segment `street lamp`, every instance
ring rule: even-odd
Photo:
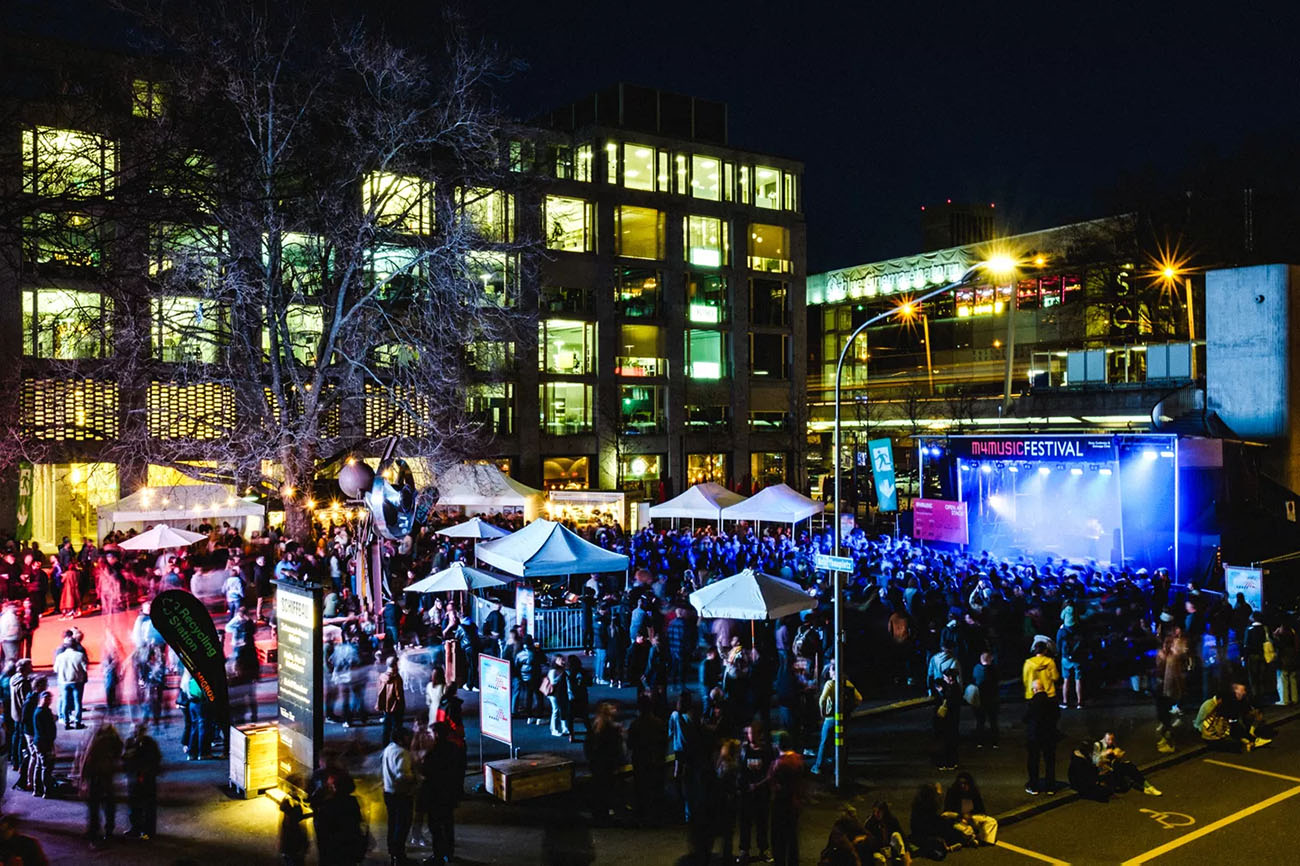
[[[930,338],[928,324],[928,315],[920,305],[909,299],[898,306],[898,312],[901,318],[909,323],[913,321],[919,316],[922,326],[922,336],[925,347],[928,388],[929,395],[934,396],[934,382]]]
[[[841,390],[843,367],[849,351],[857,337],[870,326],[902,312],[904,308],[913,310],[926,301],[959,287],[976,271],[983,269],[996,275],[1013,273],[1018,262],[1009,255],[995,255],[970,267],[956,280],[925,293],[899,306],[869,318],[851,332],[840,351],[836,365],[834,391],[833,462],[834,471],[833,550],[837,557],[841,552]],[[843,721],[841,695],[843,668],[842,658],[843,636],[841,572],[832,569],[833,596],[834,670],[834,783],[837,788],[841,785],[843,758]]]
[[[1193,300],[1193,288],[1190,270],[1186,267],[1188,259],[1180,255],[1176,249],[1161,249],[1159,257],[1152,262],[1154,269],[1150,273],[1164,288],[1176,296],[1181,282],[1185,291],[1185,304],[1187,320],[1188,336],[1191,352],[1190,370],[1192,378],[1196,378],[1195,323]]]

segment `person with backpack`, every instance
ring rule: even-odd
[[[1060,695],[1060,709],[1067,709],[1069,705],[1070,686],[1073,681],[1077,709],[1084,709],[1083,692],[1084,666],[1087,660],[1087,656],[1083,633],[1076,623],[1073,605],[1067,605],[1062,611],[1062,625],[1058,631],[1056,640],[1061,666],[1060,672],[1062,683]]]
[[[820,740],[815,761],[811,769],[812,774],[820,774],[828,762],[832,762],[834,757],[835,711],[835,667],[836,663],[833,659],[830,664],[830,675],[823,686],[818,702],[818,707],[822,722]],[[846,678],[841,682],[840,707],[842,722],[846,722],[859,701],[863,698],[852,683]]]

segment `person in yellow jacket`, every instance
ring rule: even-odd
[[[1057,683],[1061,677],[1056,661],[1048,652],[1050,645],[1046,640],[1034,643],[1033,654],[1023,663],[1022,678],[1026,700],[1032,699],[1034,691],[1032,687],[1034,682],[1040,682],[1041,690],[1054,700],[1057,694]]]
[[[814,774],[819,774],[834,755],[835,702],[835,662],[831,661],[829,675],[821,691],[818,703],[823,722],[820,741],[815,762],[810,771]],[[845,723],[855,706],[862,700],[862,696],[851,682],[846,678],[841,682],[841,713]]]

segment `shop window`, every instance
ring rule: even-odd
[[[548,489],[569,489],[584,490],[589,488],[591,459],[585,456],[546,456],[543,462],[543,488]]]
[[[726,225],[718,218],[689,215],[684,218],[685,258],[691,265],[706,267],[719,267],[729,264],[729,247],[726,234]]]
[[[718,201],[722,199],[722,166],[720,160],[694,153],[690,158],[690,178],[689,185],[691,197],[713,201]]]
[[[508,435],[513,433],[514,407],[514,385],[509,383],[473,383],[466,388],[466,409],[470,422],[481,426],[483,430],[495,435]]]
[[[693,379],[714,380],[724,378],[730,375],[730,356],[727,333],[718,331],[690,329],[686,333],[686,356],[687,374]]]
[[[788,273],[793,269],[789,245],[789,231],[785,227],[755,223],[750,225],[748,264],[749,270],[780,273]]]
[[[160,82],[153,81],[146,79],[135,79],[132,83],[132,115],[139,118],[154,119],[161,118],[164,113],[167,95],[165,86]]]
[[[789,371],[789,336],[782,334],[751,333],[750,338],[750,355],[751,375],[775,379],[787,379]]]
[[[502,191],[478,188],[461,190],[460,200],[464,218],[482,240],[492,243],[508,243],[514,240],[513,212],[514,208],[514,197]]]
[[[596,323],[575,320],[545,319],[538,323],[539,370],[549,373],[565,375],[587,375],[595,372],[596,332]]]
[[[643,434],[662,433],[667,429],[666,388],[658,386],[638,385],[620,386],[620,415],[623,431],[632,434]]]
[[[751,463],[750,472],[754,490],[786,482],[786,454],[782,452],[757,452],[751,454]]]
[[[667,375],[667,360],[663,357],[661,334],[661,329],[655,325],[624,324],[620,327],[619,348],[623,351],[616,359],[615,369],[616,375],[628,377],[650,377]]]
[[[750,280],[750,322],[755,325],[780,327],[788,324],[788,285],[782,281],[758,278]]]
[[[468,276],[475,285],[481,287],[484,304],[500,307],[509,307],[515,304],[519,289],[518,260],[515,255],[503,252],[477,251],[467,254],[467,268]]]
[[[764,166],[754,166],[754,203],[758,208],[781,209],[782,174],[778,169]]]
[[[730,430],[732,415],[730,404],[720,405],[710,405],[686,404],[684,408],[684,423],[689,428],[700,430],[707,429],[724,433]]]
[[[652,454],[635,454],[619,456],[619,470],[620,486],[623,491],[648,500],[656,497],[665,464],[662,455]]]
[[[367,175],[363,188],[363,211],[369,217],[373,217],[376,227],[404,233],[426,235],[430,233],[433,223],[433,183],[418,177],[384,172],[372,172]]]
[[[23,169],[23,192],[41,196],[94,197],[103,195],[112,189],[117,168],[117,146],[106,137],[86,132],[37,126],[22,131]]]
[[[661,274],[655,270],[640,268],[615,268],[616,309],[619,314],[628,318],[642,318],[657,317],[660,313],[661,285]]]
[[[547,382],[539,386],[541,424],[544,431],[551,435],[566,435],[588,433],[592,427],[592,405],[593,389],[591,385],[566,382]]]
[[[726,486],[727,481],[727,453],[694,453],[687,455],[687,483],[693,485],[707,482],[711,482]]]
[[[43,213],[23,217],[22,222],[24,264],[30,267],[50,265],[71,268],[97,268],[104,260],[104,247],[100,223],[83,213],[62,212],[57,214]]]
[[[544,217],[545,242],[548,249],[571,252],[590,252],[595,250],[595,230],[594,205],[582,199],[548,195],[545,200]]]
[[[323,311],[319,306],[304,304],[289,304],[282,314],[268,314],[268,324],[276,327],[278,350],[282,354],[287,349],[299,364],[314,366],[318,361],[317,354],[324,331]],[[273,353],[270,326],[263,328],[263,351],[269,356]]]
[[[690,322],[698,324],[717,324],[729,321],[730,308],[727,279],[723,275],[690,273],[687,280],[687,317]]]
[[[616,254],[624,257],[660,260],[664,258],[664,245],[665,225],[663,212],[650,208],[622,205],[615,210]]]
[[[199,297],[185,296],[164,296],[151,299],[154,356],[158,360],[175,363],[184,362],[212,363],[219,360],[226,333],[226,309],[216,302]]]
[[[112,301],[100,293],[49,288],[22,291],[23,336],[23,354],[29,357],[63,360],[96,359],[111,355]]]
[[[52,549],[65,535],[79,545],[82,539],[96,540],[98,536],[97,508],[119,500],[119,484],[117,466],[110,463],[62,463],[58,464],[33,464],[32,471],[31,527],[33,539],[39,541],[48,549]]]

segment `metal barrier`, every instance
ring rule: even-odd
[[[582,606],[559,608],[536,608],[535,613],[535,635],[539,648],[550,651],[582,649]],[[496,602],[472,594],[474,623],[481,624],[494,608]],[[517,623],[515,608],[503,605],[501,611],[505,619],[507,631]]]

